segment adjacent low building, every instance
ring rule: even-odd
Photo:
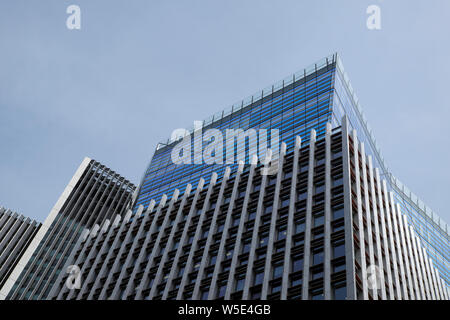
[[[44,222],[9,275],[0,291],[0,299],[29,299],[33,300],[46,299],[56,279],[62,270],[67,259],[78,240],[89,233],[95,234],[99,230],[99,225],[108,224],[114,216],[126,210],[131,201],[135,186],[127,180],[109,168],[96,161],[89,158],[85,158],[74,175]]]
[[[0,207],[0,289],[2,287],[27,248],[38,231],[41,225],[40,223],[10,210]]]

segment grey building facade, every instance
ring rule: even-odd
[[[98,231],[99,225],[109,224],[112,216],[125,210],[131,201],[135,186],[127,180],[95,160],[85,158],[63,192],[48,216],[41,226],[22,256],[6,280],[0,292],[0,299],[45,299],[48,295],[52,286],[62,269],[69,255],[80,237],[84,237],[89,232],[94,234]]]
[[[364,149],[364,143],[359,142],[355,130],[350,130],[344,117],[342,127],[333,129],[328,123],[325,136],[317,140],[314,129],[307,144],[303,146],[299,136],[292,150],[287,150],[283,143],[276,176],[263,175],[254,158],[251,165],[240,165],[235,174],[228,168],[221,180],[214,173],[206,189],[203,178],[194,188],[188,183],[181,197],[178,189],[168,198],[165,194],[157,205],[153,200],[146,210],[141,205],[134,216],[130,210],[120,224],[102,226],[99,233],[90,235],[78,242],[65,266],[76,265],[80,270],[81,287],[70,290],[66,283],[69,274],[61,272],[50,293],[49,299],[291,299],[449,299],[446,286],[394,198]]]
[[[22,256],[28,246],[40,228],[41,224],[36,221],[19,214],[10,210],[0,207],[0,287],[1,289],[8,277]]]

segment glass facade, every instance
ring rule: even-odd
[[[303,143],[307,145],[311,129],[315,129],[319,138],[324,134],[326,123],[331,121],[333,128],[339,127],[342,117],[346,115],[351,128],[356,130],[359,138],[364,144],[368,155],[372,156],[374,167],[380,168],[380,176],[388,181],[388,188],[394,193],[394,197],[401,205],[402,211],[407,215],[408,219],[446,283],[450,285],[448,269],[449,262],[449,240],[448,225],[427,207],[413,194],[396,179],[389,170],[382,156],[371,129],[364,116],[360,105],[342,65],[338,55],[334,54],[287,78],[236,104],[229,110],[223,111],[203,122],[203,129],[216,128],[223,131],[227,129],[279,129],[281,142],[285,142],[289,153],[297,135],[301,136]],[[141,181],[139,192],[134,205],[134,211],[142,204],[146,209],[152,199],[158,202],[163,194],[171,195],[175,189],[184,190],[184,186],[188,183],[196,185],[201,177],[209,182],[212,172],[216,172],[220,180],[227,165],[219,164],[201,164],[175,165],[171,160],[171,151],[177,142],[169,141],[159,144]],[[229,165],[234,172],[236,165]],[[235,145],[236,150],[244,147]]]
[[[335,65],[333,54],[301,72],[299,72],[261,92],[243,100],[240,104],[235,104],[230,111],[224,111],[203,122],[203,131],[213,127],[223,132],[227,129],[279,129],[279,142],[285,142],[288,149],[292,149],[295,137],[301,135],[303,143],[307,144],[311,129],[315,129],[319,137],[325,133],[325,124],[330,121]],[[188,182],[195,186],[201,176],[208,182],[212,172],[216,172],[221,179],[226,165],[218,164],[203,164],[175,165],[171,159],[171,151],[176,142],[168,142],[164,144],[159,144],[141,183],[135,209],[140,205],[147,207],[151,199],[159,201],[163,194],[171,195],[176,188],[182,189]],[[238,152],[245,147],[241,145],[234,145]],[[233,171],[237,168],[236,164],[231,166]],[[247,153],[251,146],[245,146]],[[245,163],[249,163],[247,155]],[[192,145],[196,142],[193,138]]]

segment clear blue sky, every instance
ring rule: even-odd
[[[248,1],[195,1],[91,1],[83,0],[61,1],[34,1],[4,0],[0,5],[0,204],[41,221],[45,218],[84,157],[88,156],[105,164],[137,184],[149,161],[157,142],[166,139],[175,128],[191,126],[194,120],[200,120],[333,52],[339,52],[389,166],[397,177],[448,222],[449,218],[448,199],[450,192],[450,105],[449,98],[450,60],[450,1],[372,0]],[[366,28],[366,7],[375,3],[381,7],[382,30],[373,32]],[[81,30],[70,31],[66,27],[66,9],[71,3],[81,6]]]

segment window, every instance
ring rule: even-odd
[[[313,260],[312,258],[313,265],[315,265],[323,263],[324,255],[322,254],[324,254],[322,249],[315,249],[313,252]]]
[[[345,245],[344,241],[341,241],[333,243],[333,258],[337,258],[343,256],[345,256]]]
[[[264,252],[257,252],[257,260],[258,260],[262,259],[266,257],[266,251],[262,251]]]
[[[193,270],[196,271],[200,268],[201,263],[201,259],[199,259],[195,261],[194,262]]]
[[[230,202],[231,198],[231,196],[226,196],[226,197],[223,202],[223,204],[228,204]]]
[[[298,238],[294,239],[294,246],[297,246],[304,245],[304,237],[300,237],[302,238]]]
[[[263,247],[263,246],[267,245],[268,239],[268,233],[264,233],[260,235],[259,247]]]
[[[344,208],[343,206],[339,206],[337,207],[333,207],[332,210],[333,218],[334,220],[345,217],[344,216]]]
[[[295,222],[295,232],[296,234],[301,233],[305,231],[305,221],[304,219],[300,219]]]
[[[342,185],[343,183],[343,179],[342,175],[338,175],[340,176],[333,176],[332,179],[332,187],[336,187]]]
[[[225,259],[229,259],[233,257],[232,256],[234,251],[234,245],[230,245],[232,246],[227,246],[225,249]]]
[[[324,217],[323,213],[316,213],[314,216],[314,227],[316,227],[324,224]]]
[[[311,280],[315,280],[318,279],[323,278],[323,270],[321,269],[316,269],[318,270],[313,270],[311,273]]]
[[[243,241],[242,248],[242,253],[246,253],[250,251],[251,243],[251,239],[247,239]]]
[[[346,269],[345,266],[345,261],[340,261],[333,264],[333,272],[335,273],[340,272]]]
[[[324,192],[325,187],[323,182],[318,182],[320,183],[316,183],[315,188],[315,194],[318,194]]]
[[[324,297],[322,291],[318,292],[320,291],[314,290],[311,294],[311,300],[324,300]]]
[[[308,169],[309,167],[307,163],[303,164],[301,164],[300,169],[300,173],[302,173],[308,171]]]
[[[285,239],[287,234],[287,230],[286,226],[280,226],[278,229],[277,236],[277,240],[281,240]]]
[[[299,255],[297,255],[292,258],[292,272],[295,272],[303,270],[303,256]]]
[[[321,158],[317,158],[316,161],[316,166],[323,165],[325,162],[325,158],[323,157],[319,157]]]
[[[254,285],[258,285],[262,283],[264,275],[264,271],[263,268],[260,268],[255,270],[254,281]]]
[[[298,195],[297,200],[299,201],[306,200],[307,198],[307,192],[305,191],[301,192]]]
[[[240,219],[240,217],[234,217],[233,220],[233,226],[235,226],[239,225]]]
[[[251,209],[253,210],[249,211],[248,216],[248,221],[250,221],[254,219],[255,219],[256,215],[256,211],[255,209]]]
[[[231,264],[229,263],[225,263],[227,264],[223,264],[222,271],[222,272],[226,272],[230,270],[231,266]]]
[[[217,259],[217,253],[214,253],[214,254],[210,256],[209,264],[210,266],[215,264]]]
[[[253,291],[251,294],[251,299],[253,300],[257,300],[261,298],[261,292],[259,291]]]
[[[270,186],[275,184],[276,182],[276,177],[273,177],[269,179],[268,185]]]
[[[264,208],[266,209],[264,210],[265,214],[270,213],[273,211],[273,207],[274,206],[270,205]]]
[[[207,300],[208,298],[209,291],[206,289],[204,290],[202,290],[200,300]]]
[[[272,283],[271,289],[271,293],[276,293],[281,291],[281,283],[274,283],[273,285]]]
[[[185,268],[185,266],[183,265],[179,267],[178,273],[178,277],[182,276],[184,272]]]
[[[340,285],[336,284],[333,287],[333,298],[336,300],[345,300],[346,298],[346,294],[347,292],[345,284],[344,285]]]
[[[280,208],[288,207],[290,202],[290,198],[288,197],[281,199]]]
[[[242,278],[237,278],[236,280],[235,291],[238,291],[243,290],[244,285],[245,281],[245,278],[244,278],[240,277]]]
[[[239,263],[241,264],[239,264],[240,266],[248,264],[248,257],[244,257],[240,258]]]
[[[217,229],[217,233],[223,232],[224,228],[224,222],[222,221],[218,224]]]
[[[302,274],[298,275],[297,275],[293,277],[292,276],[291,282],[291,286],[295,286],[303,284],[302,283]]]
[[[320,228],[320,229],[313,232],[312,238],[315,240],[323,237],[324,236],[324,232],[323,228]]]
[[[225,283],[221,283],[220,285],[219,283],[217,297],[220,298],[225,296],[226,286],[226,284]]]
[[[343,230],[344,230],[345,226],[343,222],[342,223],[336,224],[333,225],[333,232],[337,232]]]
[[[273,279],[277,278],[282,276],[283,272],[283,264],[281,263],[276,263],[275,265],[274,263],[273,270]]]
[[[333,150],[332,153],[332,158],[334,159],[338,158],[342,156],[342,151],[340,150]]]
[[[287,179],[292,177],[292,171],[288,171],[290,172],[285,172],[284,175],[284,179]]]

